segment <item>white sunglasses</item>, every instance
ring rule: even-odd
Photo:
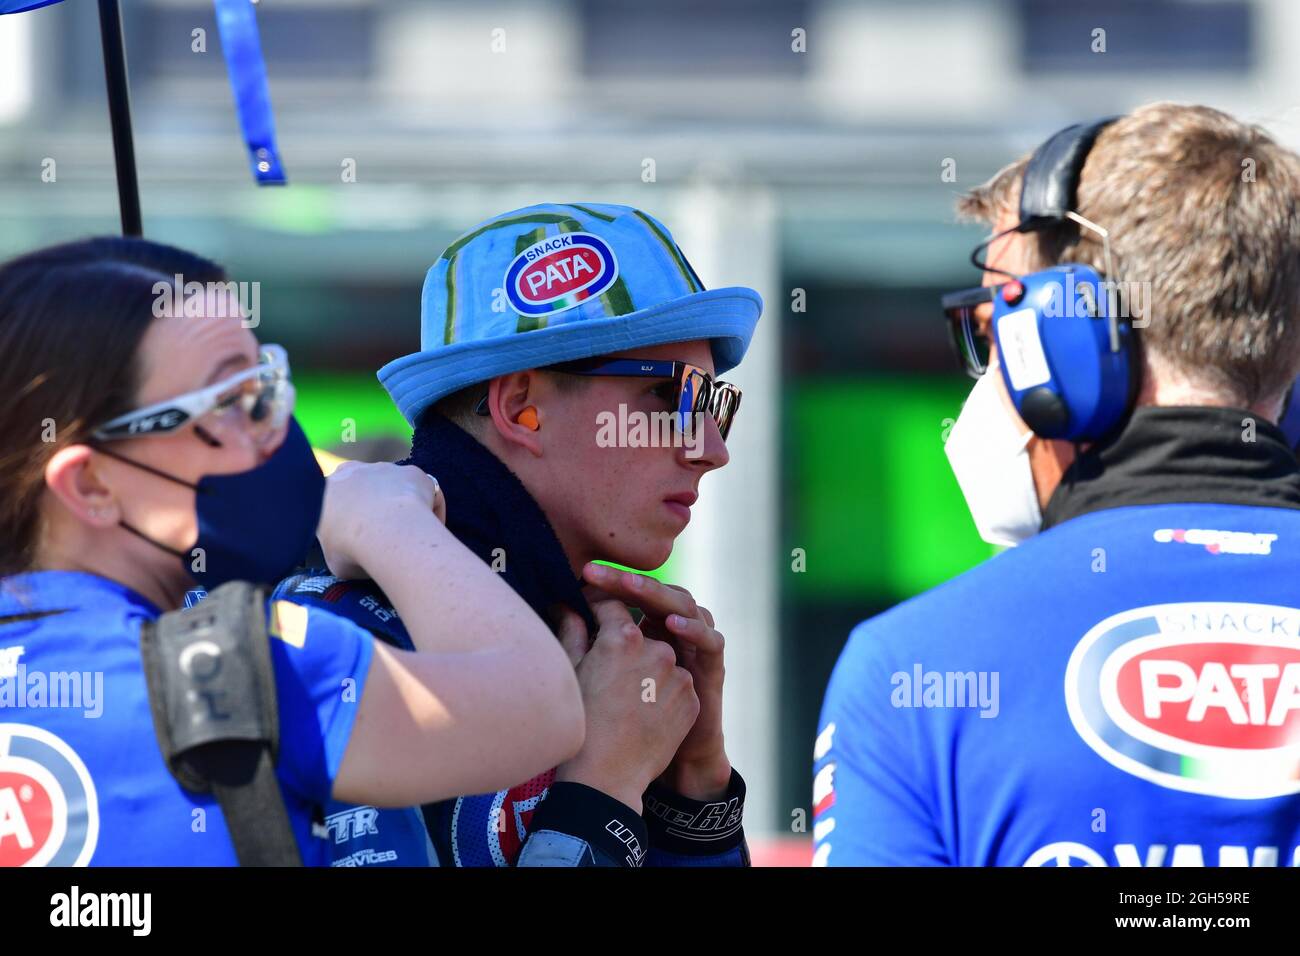
[[[105,423],[94,430],[91,435],[97,440],[113,440],[171,433],[188,423],[216,410],[223,411],[239,405],[254,426],[279,429],[293,409],[294,391],[290,378],[286,351],[280,345],[268,344],[261,347],[259,363],[213,385],[129,412]]]

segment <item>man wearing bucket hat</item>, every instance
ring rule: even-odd
[[[442,865],[744,865],[749,863],[741,826],[745,786],[726,758],[721,728],[722,640],[712,617],[686,590],[591,562],[601,560],[645,570],[661,566],[688,520],[703,475],[727,463],[726,438],[740,401],[739,389],[715,379],[742,359],[761,312],[761,298],[747,287],[706,290],[663,224],[637,209],[613,205],[543,204],[496,216],[454,241],[427,273],[423,291],[421,350],[382,367],[378,376],[415,432],[409,460],[439,480],[448,500],[448,527],[550,622],[576,664],[587,713],[587,742],[574,760],[505,792],[464,797],[423,808],[434,853]],[[377,587],[312,571],[284,582],[279,593],[302,603],[327,604],[398,645],[410,644],[405,629]],[[338,827],[340,861],[419,863],[428,850],[385,835],[386,820],[404,812],[366,809],[366,826]]]

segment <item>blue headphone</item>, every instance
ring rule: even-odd
[[[1040,437],[1073,441],[1093,441],[1103,438],[1126,418],[1136,397],[1137,376],[1134,336],[1129,321],[1112,314],[1113,300],[1097,271],[1090,266],[1067,263],[1017,278],[1000,286],[993,298],[992,332],[997,346],[1003,380],[1020,417]],[[1023,175],[1019,223],[1013,231],[1025,233],[1081,221],[1073,211],[1081,168],[1100,130],[1116,119],[1112,117],[1091,123],[1073,125],[1053,135],[1034,152]],[[981,268],[987,268],[978,260],[979,248],[971,259]]]

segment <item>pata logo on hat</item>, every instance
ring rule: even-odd
[[[618,276],[618,265],[613,251],[605,241],[590,233],[573,232],[544,239],[526,248],[515,257],[506,273],[504,287],[512,308],[521,315],[532,316],[547,315],[573,308],[589,298],[598,296],[610,287]]]

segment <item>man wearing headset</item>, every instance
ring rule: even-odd
[[[1213,109],[1161,103],[1110,120],[1068,128],[961,200],[960,211],[995,225],[974,258],[985,270],[983,287],[945,297],[945,312],[975,385],[945,448],[982,538],[1014,549],[855,628],[830,681],[814,751],[815,865],[1296,865],[1300,855],[1300,468],[1277,423],[1300,366],[1300,159],[1258,129]]]

